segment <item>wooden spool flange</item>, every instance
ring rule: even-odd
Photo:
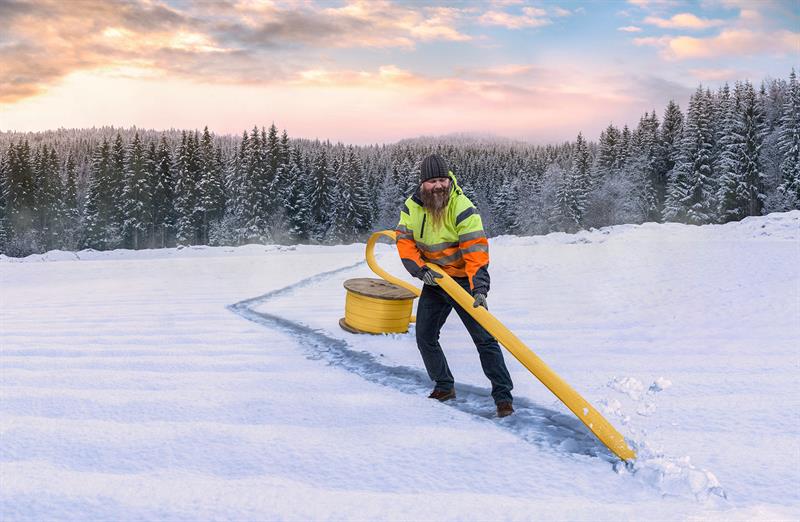
[[[371,278],[358,278],[345,281],[344,286],[347,291],[346,298],[345,317],[340,319],[339,324],[345,330],[352,333],[369,333],[373,334],[390,333],[407,333],[412,310],[413,299],[417,296],[410,291],[381,279]]]

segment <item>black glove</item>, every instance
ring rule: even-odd
[[[418,276],[425,284],[433,286],[438,286],[436,279],[444,277],[438,273],[426,266],[421,269],[421,270]]]
[[[488,307],[486,298],[486,294],[481,291],[477,292],[474,292],[473,296],[474,298],[473,308],[476,308],[480,306],[484,307],[488,312]]]

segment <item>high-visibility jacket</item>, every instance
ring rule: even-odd
[[[437,264],[451,277],[467,277],[473,292],[488,293],[490,285],[488,243],[478,211],[458,185],[454,173],[448,172],[451,182],[450,196],[441,226],[435,229],[419,195],[419,190],[405,201],[405,208],[401,211],[399,223],[396,228],[397,236],[397,248],[404,266],[412,276],[418,277],[426,262]]]

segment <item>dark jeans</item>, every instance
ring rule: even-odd
[[[492,396],[495,402],[512,400],[511,392],[513,385],[499,345],[495,338],[459,305],[439,286],[424,285],[418,304],[416,319],[416,340],[429,377],[436,382],[435,388],[441,390],[451,390],[454,385],[454,380],[439,342],[440,331],[451,311],[454,308],[471,336],[478,351],[484,373],[492,384]],[[468,278],[454,278],[466,291],[470,292]]]

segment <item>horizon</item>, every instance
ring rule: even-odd
[[[122,5],[88,1],[63,6],[55,1],[2,0],[0,8],[8,28],[0,43],[0,67],[11,73],[0,81],[0,131],[20,133],[109,127],[160,131],[209,128],[217,135],[240,135],[257,121],[272,122],[295,138],[358,145],[386,145],[409,139],[466,135],[544,145],[573,141],[579,132],[593,142],[608,125],[635,127],[643,113],[655,110],[659,120],[671,99],[683,109],[698,85],[714,90],[725,83],[783,78],[798,67],[800,4],[777,0],[760,3],[757,10],[745,0],[632,0],[608,3],[495,1],[421,5],[400,0],[320,2],[241,0],[186,6],[179,1],[137,1]]]

